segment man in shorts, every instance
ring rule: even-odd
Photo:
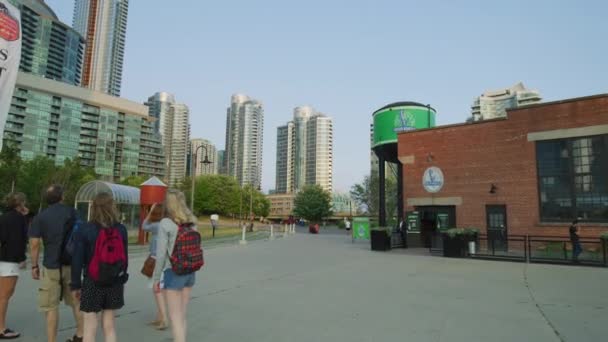
[[[59,315],[58,310],[61,301],[72,308],[77,327],[76,333],[70,342],[81,342],[83,334],[83,322],[79,307],[79,303],[73,296],[70,290],[71,272],[71,260],[65,253],[65,245],[68,234],[76,220],[76,211],[72,208],[63,204],[63,187],[54,184],[46,190],[46,198],[48,207],[36,216],[29,231],[32,262],[32,278],[40,281],[39,290],[39,310],[46,314],[47,332],[47,342],[56,342]],[[44,245],[44,250],[42,270],[39,265],[39,257],[41,240]]]

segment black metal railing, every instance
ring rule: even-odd
[[[528,236],[522,235],[512,235],[505,239],[496,239],[484,234],[482,234],[477,237],[477,241],[475,243],[475,253],[469,253],[470,257],[490,259],[501,259],[513,261],[519,261],[524,262],[528,261],[528,253],[527,242]]]
[[[573,246],[569,238],[553,236],[529,236],[527,244],[528,253],[530,262],[567,264],[576,263],[591,265],[608,266],[607,257],[607,247],[605,240],[597,239],[581,238],[580,242],[582,249],[581,253],[575,261],[573,257]]]
[[[577,264],[608,267],[608,241],[597,238],[580,238],[582,250],[576,261],[573,257],[573,247],[569,237],[558,236],[510,235],[506,238],[494,238],[485,234],[481,234],[475,239],[474,252],[466,246],[468,256],[472,258],[505,260],[535,263]],[[438,233],[432,240],[431,252],[443,252],[443,245],[441,237]]]

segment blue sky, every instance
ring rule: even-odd
[[[233,93],[245,93],[265,103],[264,168],[263,189],[274,189],[276,142],[276,127],[290,120],[294,107],[307,104],[333,117],[335,129],[334,183],[337,190],[346,191],[369,172],[369,126],[373,111],[391,102],[404,100],[429,103],[438,110],[438,124],[462,122],[469,116],[471,101],[485,90],[506,87],[521,81],[530,88],[539,90],[546,101],[608,92],[608,1],[525,0],[495,1],[323,0],[291,1],[287,0],[191,1],[131,0],[130,5],[122,96],[141,103],[156,91],[169,91],[191,108],[192,136],[211,139],[221,149],[225,143],[225,112]],[[46,0],[65,23],[72,23],[73,0]]]

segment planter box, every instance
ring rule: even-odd
[[[371,249],[375,251],[386,251],[391,249],[391,236],[384,231],[377,230],[373,230],[369,233],[371,233]]]
[[[309,225],[309,233],[314,234],[318,234],[319,232],[319,225],[317,224],[315,225]]]
[[[467,255],[468,245],[469,240],[461,236],[450,237],[448,234],[442,234],[443,246],[443,253],[444,257],[449,257],[462,258]]]

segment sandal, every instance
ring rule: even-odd
[[[83,341],[83,337],[79,337],[75,335],[71,338],[73,339],[69,339],[65,342],[81,342]]]
[[[155,321],[151,321],[146,324],[149,326],[157,326],[163,321],[157,320],[153,320]]]
[[[17,333],[7,328],[1,333],[0,334],[0,340],[7,340],[16,339],[20,337],[22,335],[19,333]]]
[[[159,324],[154,328],[157,330],[162,331],[167,330],[169,326],[168,325],[165,321],[161,321],[163,322],[159,322]]]

